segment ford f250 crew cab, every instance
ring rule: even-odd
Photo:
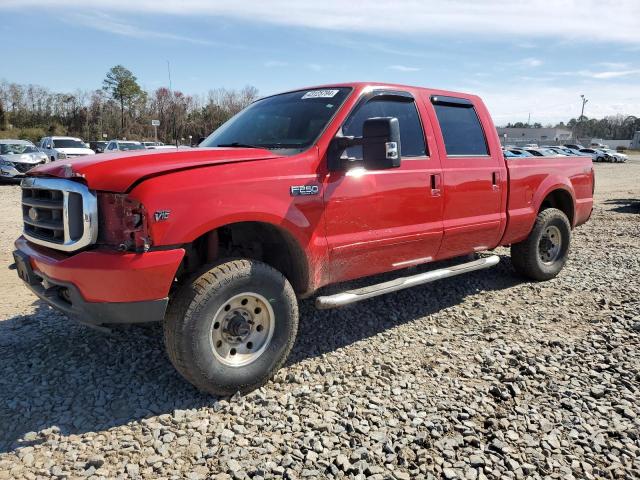
[[[471,260],[468,255],[510,245],[512,262],[517,272],[538,281],[555,277],[567,260],[572,229],[588,220],[591,214],[594,177],[591,158],[581,156],[505,158],[488,111],[480,98],[474,95],[406,86],[369,83],[350,83],[298,90],[259,99],[216,130],[195,150],[123,152],[50,163],[31,170],[22,184],[23,235],[16,240],[14,256],[19,276],[42,300],[84,323],[96,325],[154,321],[163,321],[166,350],[173,365],[190,383],[207,392],[225,395],[260,387],[283,364],[295,340],[298,324],[298,299],[313,295],[323,286],[446,259],[464,258],[450,266],[396,274],[394,280],[316,298],[318,308],[336,307],[412,286],[492,266],[500,259],[494,254]]]

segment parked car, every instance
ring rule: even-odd
[[[529,157],[534,156],[528,152],[524,150],[516,149],[505,149],[503,150],[506,158],[514,158]]]
[[[142,142],[145,147],[146,148],[150,149],[155,148],[160,146],[164,146],[164,144],[163,142],[151,141],[145,141],[143,142]]]
[[[553,151],[560,155],[567,156],[588,156],[588,154],[582,153],[578,151],[574,151],[570,149],[563,146],[543,146],[542,148]]]
[[[534,156],[566,156],[566,155],[558,153],[558,152],[548,149],[542,148],[527,148],[524,150]]]
[[[591,155],[593,162],[612,162],[613,158],[607,153],[598,149],[588,148],[581,148],[579,152]]]
[[[555,150],[566,155],[573,156],[590,156],[589,154],[583,153],[578,150],[574,150],[566,147],[564,146],[555,146],[550,149]]]
[[[154,147],[148,147],[148,149],[157,150],[169,150],[184,149],[188,149],[195,148],[188,145],[177,145],[179,146],[173,145],[166,145],[162,144],[164,145],[152,146]]]
[[[628,160],[628,156],[625,154],[612,149],[606,148],[605,148],[598,149],[608,155],[609,155],[613,162],[620,163],[626,162]]]
[[[525,148],[537,148],[539,147],[538,144],[532,143],[528,144],[527,145],[526,143]]]
[[[144,150],[145,146],[141,142],[137,141],[119,140],[110,140],[104,152],[117,151]]]
[[[469,254],[511,245],[511,261],[518,273],[540,282],[557,276],[567,260],[573,228],[589,220],[593,205],[594,172],[590,157],[531,158],[521,162],[505,161],[493,122],[482,100],[474,95],[398,85],[353,83],[285,92],[257,100],[211,134],[199,148],[104,155],[67,166],[45,165],[32,170],[23,183],[23,209],[29,213],[14,253],[18,275],[45,303],[92,325],[163,321],[167,355],[182,376],[200,389],[220,396],[249,391],[263,385],[284,363],[295,341],[299,318],[298,298],[311,297],[323,286],[441,260],[458,258],[451,265],[417,273],[411,270],[391,281],[320,294],[314,303],[321,309],[343,306],[402,289],[493,266],[501,259],[495,254],[469,261]],[[48,198],[46,210],[33,199]],[[354,329],[358,324],[357,310],[352,310]],[[61,193],[77,200],[63,203]]]
[[[46,154],[42,152],[31,142],[26,140],[0,139],[0,178],[7,179],[19,178],[24,176],[27,171],[36,166],[47,162],[48,158]]]
[[[571,149],[571,150],[580,151],[580,150],[586,148],[582,145],[578,144],[564,144],[564,147]]]
[[[44,137],[41,139],[39,144],[40,150],[47,154],[48,158],[52,161],[63,159],[95,154],[95,152],[89,148],[87,146],[84,141],[79,138],[74,137],[56,136]]]
[[[97,153],[102,153],[104,152],[107,145],[108,145],[108,141],[92,141],[90,142],[89,143],[89,147]]]

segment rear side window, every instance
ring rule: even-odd
[[[477,114],[472,104],[462,104],[436,103],[434,106],[441,129],[445,145],[447,156],[484,156],[488,155],[488,151],[485,137]]]
[[[373,98],[353,112],[343,125],[342,130],[342,135],[358,137],[362,135],[364,121],[370,118],[379,117],[394,117],[398,119],[400,130],[401,157],[421,157],[427,155],[427,151],[422,127],[414,100],[399,101],[373,97]],[[346,153],[349,158],[362,159],[362,146],[348,148]]]

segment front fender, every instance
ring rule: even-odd
[[[327,253],[326,238],[324,232],[323,205],[321,190],[315,195],[291,196],[292,185],[321,185],[316,174],[287,173],[287,167],[294,163],[299,173],[301,167],[292,159],[287,159],[284,166],[279,162],[250,162],[178,172],[149,179],[139,184],[130,194],[145,206],[153,248],[187,244],[209,232],[223,226],[241,222],[259,222],[275,226],[284,231],[295,241],[307,258],[314,285],[323,280],[315,277],[315,271],[322,271],[322,265],[326,263]],[[169,212],[156,221],[155,212]]]

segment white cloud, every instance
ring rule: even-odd
[[[531,114],[531,121],[544,124],[562,121],[566,122],[571,118],[577,118],[580,114],[581,103],[580,94],[583,94],[590,100],[585,109],[585,115],[590,118],[601,118],[605,116],[620,114],[629,115],[640,115],[640,84],[617,84],[613,82],[584,84],[577,86],[559,86],[552,84],[529,82],[522,82],[516,84],[479,87],[472,89],[485,101],[496,124],[500,125],[516,121],[527,121],[528,115]]]
[[[627,69],[631,66],[627,63],[621,62],[600,62],[596,65],[606,68],[615,69]]]
[[[542,65],[543,61],[539,59],[531,57],[527,58],[520,60],[522,61],[516,62],[516,65],[523,67],[532,68],[538,67]]]
[[[282,61],[273,60],[269,61],[265,61],[264,66],[270,68],[285,67],[289,65],[289,64],[290,63]]]
[[[605,80],[640,75],[640,69],[611,70],[597,71],[582,69],[583,70],[572,71],[550,72],[551,75],[569,77],[579,77],[598,80]]]
[[[410,66],[402,65],[391,65],[387,68],[394,70],[402,72],[415,72],[420,71],[420,68]]]
[[[118,20],[109,15],[102,13],[93,13],[89,14],[79,13],[75,13],[67,20],[69,23],[80,24],[98,30],[121,36],[136,38],[157,39],[161,39],[185,42],[194,44],[212,46],[220,44],[206,40],[164,32],[153,31],[138,27],[138,26]]]
[[[640,75],[640,69],[633,69],[631,70],[613,71],[591,72],[584,72],[586,76],[590,76],[591,78],[600,79],[607,79],[624,77],[636,75]]]
[[[23,9],[35,7],[67,7],[84,10],[91,9],[125,12],[143,12],[149,14],[167,14],[189,16],[219,16],[287,25],[354,32],[399,33],[475,34],[494,38],[501,36],[514,42],[524,38],[560,38],[580,41],[591,40],[640,44],[640,29],[637,24],[640,17],[640,2],[636,0],[561,0],[550,6],[548,0],[453,0],[446,2],[434,0],[397,0],[393,2],[366,1],[344,2],[340,0],[275,0],[267,2],[260,0],[249,0],[234,2],[219,0],[99,0],[3,0],[0,8]]]

